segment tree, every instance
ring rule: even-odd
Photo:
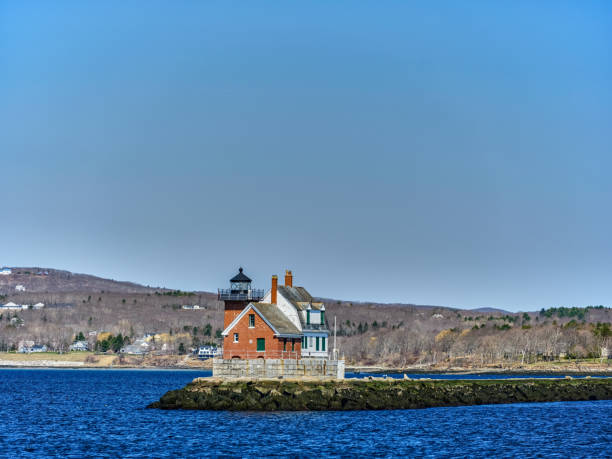
[[[186,354],[186,350],[183,342],[182,341],[179,345],[178,351],[179,355],[183,355]]]
[[[86,339],[82,331],[81,330],[75,338],[75,341],[85,341]]]
[[[528,313],[524,312],[526,313],[523,313],[523,321],[530,321],[531,319]]]

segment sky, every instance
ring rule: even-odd
[[[257,287],[269,288],[270,276],[292,268],[296,284],[305,286],[315,296],[352,300],[531,310],[548,306],[612,305],[612,3],[605,1],[315,1],[311,2],[191,1],[0,1],[0,163],[1,193],[0,265],[50,267],[174,289],[217,291],[243,266]]]

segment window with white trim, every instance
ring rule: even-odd
[[[232,342],[237,343],[239,342],[239,335],[238,333],[234,333],[234,341]]]

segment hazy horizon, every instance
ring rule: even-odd
[[[546,307],[612,304],[612,241],[610,237],[612,192],[612,4],[604,1],[552,2],[527,2],[311,2],[307,4],[267,3],[266,9],[247,2],[141,2],[0,1],[0,153],[3,187],[0,265],[46,267],[183,290],[217,291],[241,265],[259,288],[268,288],[271,275],[292,268],[297,282],[316,296],[348,300],[424,304],[466,308],[492,307],[516,311]]]

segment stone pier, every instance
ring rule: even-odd
[[[313,378],[328,379],[344,379],[345,369],[345,360],[311,359],[303,359],[299,360],[289,359],[213,359],[213,377],[224,379],[248,378],[257,379],[275,379],[281,377],[285,379]]]

